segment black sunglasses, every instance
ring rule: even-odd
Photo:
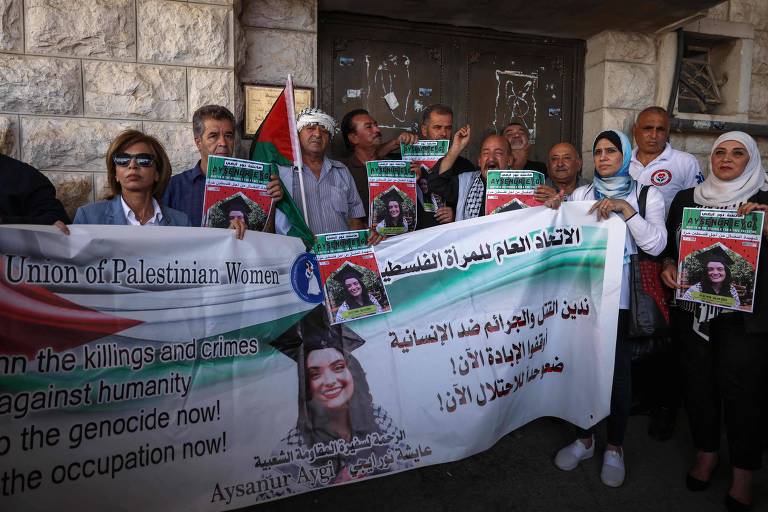
[[[155,158],[153,155],[145,153],[136,154],[122,153],[115,153],[112,158],[116,166],[128,166],[131,160],[135,158],[137,163],[141,167],[151,167]]]

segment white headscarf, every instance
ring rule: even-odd
[[[332,138],[335,132],[336,123],[335,119],[320,109],[318,108],[309,107],[302,110],[297,117],[297,131],[301,131],[305,126],[314,125],[316,124],[322,126],[329,134]]]
[[[762,166],[760,154],[755,140],[749,135],[740,131],[732,131],[722,135],[714,142],[710,156],[710,171],[705,181],[694,189],[694,199],[697,204],[713,207],[737,207],[746,201],[760,190],[768,191],[768,176]],[[726,181],[719,179],[711,169],[711,157],[718,145],[725,141],[737,141],[745,147],[749,155],[749,160],[744,170],[740,176],[732,180]]]

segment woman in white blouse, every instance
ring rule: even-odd
[[[593,150],[595,173],[593,184],[580,187],[574,191],[570,201],[596,201],[588,212],[597,214],[598,219],[606,219],[616,213],[627,225],[617,333],[611,402],[606,450],[604,454],[601,479],[606,486],[617,487],[623,484],[625,473],[623,454],[623,441],[631,406],[631,345],[628,337],[630,297],[629,291],[629,256],[636,253],[638,248],[651,255],[659,255],[666,246],[665,207],[662,194],[654,187],[649,188],[646,199],[645,219],[638,212],[638,201],[641,189],[628,173],[631,156],[631,145],[625,134],[612,130],[600,133],[595,139]],[[565,471],[574,469],[580,461],[593,457],[595,441],[593,429],[578,431],[576,440],[558,452],[555,459],[556,466]]]

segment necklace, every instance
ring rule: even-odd
[[[139,224],[143,225],[151,218],[154,213],[154,208],[150,213],[146,213],[146,209],[144,214],[142,214],[136,215],[136,217],[139,222]]]

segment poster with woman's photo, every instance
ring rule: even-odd
[[[389,391],[370,387],[365,365],[359,354],[367,341],[346,324],[331,325],[323,308],[319,305],[270,344],[295,362],[298,379],[298,409],[295,422],[273,449],[269,457],[264,453],[254,456],[254,465],[264,470],[263,476],[286,483],[283,493],[290,494],[345,483],[414,467],[416,463],[414,459],[431,453],[417,451],[414,458],[405,432],[385,408],[376,401]]]
[[[675,298],[752,313],[764,212],[753,212],[747,215],[739,215],[736,211],[690,208],[684,208],[680,237],[680,258],[678,264],[678,282],[680,286]]]
[[[418,164],[421,172],[417,180],[417,184],[421,193],[424,212],[434,213],[439,208],[445,206],[445,202],[443,198],[431,191],[428,184],[428,175],[435,164],[439,159],[446,155],[449,147],[450,141],[446,139],[438,140],[420,140],[413,144],[407,144],[401,143],[401,158],[406,161],[410,162],[414,162]]]
[[[485,215],[488,215],[537,206],[544,204],[535,199],[534,194],[536,188],[545,183],[545,177],[541,172],[525,170],[520,171],[514,170],[489,170],[487,176],[486,199],[486,208]]]
[[[380,235],[392,236],[414,231],[416,227],[416,177],[415,172],[411,170],[409,162],[401,160],[383,160],[381,161],[370,161],[366,163],[369,185],[370,227],[376,230]]]
[[[326,308],[331,325],[392,311],[373,250],[368,244],[368,230],[351,231],[323,234],[318,235],[313,250],[317,257],[324,289]]]
[[[205,192],[203,207],[203,226],[208,227],[228,228],[232,220],[242,220],[249,230],[262,231],[271,212],[272,200],[267,190],[270,175],[275,173],[273,164],[233,158],[209,156],[206,175]]]

